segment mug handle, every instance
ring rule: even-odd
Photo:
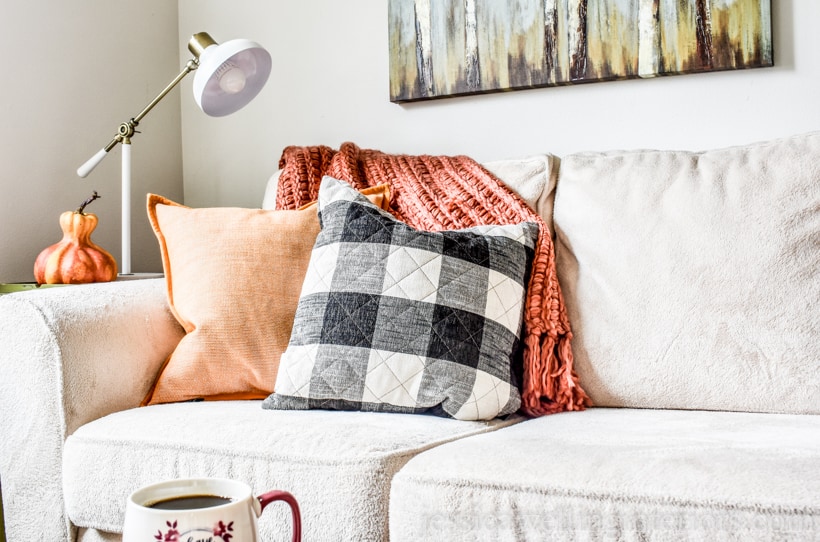
[[[285,501],[291,508],[293,519],[293,535],[292,542],[301,542],[301,518],[298,504],[294,496],[289,492],[278,490],[274,490],[260,495],[257,499],[260,505],[259,516],[265,507],[275,501],[280,500]]]

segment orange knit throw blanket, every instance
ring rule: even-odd
[[[568,410],[582,410],[589,402],[574,372],[570,341],[572,336],[556,272],[553,247],[549,230],[541,217],[500,181],[469,157],[389,155],[375,150],[364,150],[351,143],[343,143],[338,151],[325,146],[288,147],[283,151],[276,203],[278,209],[295,209],[317,198],[319,186],[324,174],[348,182],[357,189],[387,183],[391,190],[391,213],[417,230],[437,231],[492,224],[511,224],[527,221],[537,222],[540,230],[526,301],[523,333],[522,410],[531,417]]]

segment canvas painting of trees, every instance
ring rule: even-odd
[[[773,66],[770,0],[389,0],[390,82],[390,101],[401,102],[470,94],[600,81]]]

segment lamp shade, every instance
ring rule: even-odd
[[[196,103],[207,115],[217,117],[232,114],[247,105],[261,90],[269,77],[272,64],[270,54],[257,43],[244,39],[234,39],[221,44],[211,44],[204,49],[199,57],[199,66],[195,73],[193,83],[193,92]]]

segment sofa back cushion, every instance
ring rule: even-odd
[[[700,153],[649,151],[574,154],[561,160],[554,212],[558,272],[574,333],[573,349],[581,384],[597,406],[609,406],[801,413],[820,413],[820,136],[819,132],[769,142]]]

